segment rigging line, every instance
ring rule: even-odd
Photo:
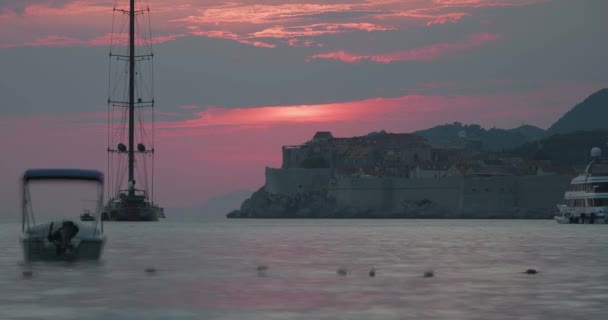
[[[120,65],[120,61],[117,60],[116,67],[111,67],[115,64],[110,64],[110,68],[114,70],[114,74],[112,78],[117,80],[112,84],[114,85],[109,96],[110,100],[113,97],[120,97],[117,93],[118,89],[122,89],[122,96],[121,100],[124,100],[126,94],[125,91],[124,84],[126,81],[128,70],[128,66],[126,63],[122,63],[123,67],[121,71]],[[111,78],[109,81],[111,82]]]
[[[121,142],[124,142],[126,137],[126,132],[125,134],[126,129],[126,125],[128,117],[128,113],[126,109],[123,109],[122,112],[122,119],[120,129],[120,138]]]
[[[140,138],[142,141],[140,142],[142,142],[149,145],[150,144],[150,140],[145,127],[144,126],[145,120],[145,116],[144,111],[139,111],[138,113],[139,117],[140,129]],[[143,116],[141,115],[144,114]]]
[[[115,185],[118,178],[118,174],[117,173],[120,166],[120,162],[116,160],[116,155],[112,153],[111,158],[111,164],[112,168],[111,175],[112,176],[111,183],[112,191],[111,189],[111,193],[113,196],[116,190],[116,186]]]
[[[113,47],[114,23],[115,23],[116,1],[118,0],[115,0],[114,3],[113,8],[112,19],[111,32],[110,37],[109,50],[111,54]]]
[[[127,68],[126,64],[122,63],[124,69],[120,69],[121,62],[116,56],[116,62],[111,64],[110,67],[113,70],[114,74],[110,79],[116,79],[112,86],[110,92],[110,98],[120,96],[117,94],[120,87],[123,91],[122,93],[123,97],[125,96],[124,87],[120,84],[124,84],[126,77]],[[121,21],[120,30],[118,34],[123,36],[126,24],[126,19],[122,18]],[[122,39],[119,35],[118,40]],[[114,37],[114,34],[111,35]],[[114,59],[111,60],[114,61]]]
[[[109,155],[108,158],[108,165],[109,167],[107,175],[108,175],[109,179],[107,189],[108,187],[108,192],[107,197],[110,198],[112,194],[113,196],[113,191],[112,186],[114,181],[113,178],[113,156]]]
[[[154,204],[154,186],[155,164],[155,156],[154,152],[155,148],[155,111],[154,104],[153,102],[153,107],[151,108],[152,120],[152,140],[151,147],[152,151],[151,156],[151,163],[152,161],[151,168],[151,200],[152,204]],[[152,88],[154,88],[153,85]],[[153,82],[153,77],[152,80]]]
[[[144,32],[148,31],[148,34],[147,34],[149,42],[149,50],[150,54],[152,54],[153,44],[153,39],[151,29],[151,16],[149,7],[149,3],[147,1],[146,5],[147,15],[146,15],[148,19],[148,30],[142,31]]]
[[[123,181],[127,171],[127,166],[125,165],[126,161],[122,161],[122,165],[123,163],[121,170],[120,181]],[[120,183],[117,185],[119,186],[117,194],[120,193]]]
[[[151,198],[150,198],[153,205],[154,202],[154,175],[155,159],[154,154],[152,154],[151,159],[152,164],[151,167]]]
[[[145,192],[147,198],[147,196],[148,188],[146,174],[147,173],[145,170],[146,166],[145,165],[145,160],[142,153],[142,155],[140,155],[140,161],[143,161],[143,164],[139,167],[142,183],[141,181],[142,188]]]
[[[109,151],[110,147],[110,111],[111,109],[109,103],[107,107],[108,112],[107,119],[107,148]],[[108,155],[107,156],[107,172],[109,176],[110,174],[110,157],[111,153],[108,151],[107,150]],[[108,194],[110,194],[110,184],[108,184],[107,189]]]
[[[150,46],[149,48],[151,56],[150,59],[150,87],[149,87],[152,104],[151,114],[152,118],[152,135],[151,148],[154,149],[155,139],[155,120],[154,99],[155,95],[154,88],[155,88],[154,83],[154,54],[153,37],[151,25],[152,25],[151,20],[150,8],[149,4],[149,0],[146,0],[146,8],[148,11],[147,17],[148,19],[148,34],[150,42],[149,41]],[[152,180],[154,175],[154,172],[152,172]],[[154,154],[152,154],[152,159],[154,159]],[[152,189],[153,187],[153,180],[152,182]]]
[[[145,112],[141,111],[139,112],[138,112],[140,128],[140,136],[139,136],[141,143],[147,144],[147,134],[144,126],[145,120],[143,115],[141,115]]]
[[[123,142],[122,140],[124,137],[123,131],[122,133],[123,127],[119,126],[113,122],[112,123],[113,127],[112,128],[113,132],[112,143],[112,147],[113,145],[114,147],[117,142]],[[120,115],[121,115],[120,122],[121,126],[126,121],[125,117],[126,117],[124,110],[119,110],[121,111]],[[113,110],[113,116],[115,117],[117,116],[116,107]]]
[[[117,163],[116,168],[115,176],[116,178],[114,182],[114,191],[115,195],[119,195],[120,187],[122,183],[122,176],[121,174],[123,170],[124,162],[122,155],[115,155],[116,163]]]
[[[116,191],[115,189],[116,194],[119,194],[124,177],[125,167],[125,163],[124,156],[119,154],[120,155],[116,155],[116,156],[118,160],[118,168],[116,172],[117,179],[115,183],[115,185]]]
[[[148,156],[147,154],[143,154],[144,162],[144,168],[146,175],[145,174],[146,192],[148,193],[150,189],[150,181],[148,173],[149,173]],[[148,197],[151,195],[147,194]]]
[[[123,142],[124,136],[124,130],[123,126],[126,120],[125,119],[125,112],[124,110],[120,110],[120,126],[118,126],[118,123],[112,123],[113,127],[112,126],[113,134],[112,143],[113,147],[117,142]],[[113,112],[114,115],[116,115],[116,107],[114,107]]]
[[[156,111],[154,107],[154,102],[152,102],[152,110],[151,108],[152,116],[152,145],[151,143],[152,150],[154,150],[154,146],[156,142]],[[152,101],[154,101],[154,97],[153,96]]]
[[[147,164],[146,154],[141,154],[141,156],[143,164],[144,177],[144,181],[146,193],[149,189],[148,173]],[[146,194],[146,196],[150,196],[148,195]]]
[[[137,177],[139,181],[140,177],[143,181],[141,183],[144,191],[145,190],[146,190],[145,180],[145,176],[142,172],[142,166],[138,166],[140,165],[136,166],[135,166],[137,173]]]
[[[111,62],[110,65],[110,77],[109,81],[111,84],[109,87],[109,99],[111,99],[118,96],[117,92],[118,90],[118,85],[121,81],[121,76],[122,72],[118,61],[114,62],[112,57],[110,57]],[[112,82],[112,80],[113,79],[116,81]]]

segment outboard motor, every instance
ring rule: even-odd
[[[63,221],[62,226],[53,232],[53,224],[52,222],[49,228],[49,233],[47,237],[48,241],[52,243],[56,246],[56,255],[60,256],[64,255],[69,249],[69,254],[73,252],[74,248],[71,243],[71,241],[79,231],[79,229],[75,223],[71,221]]]

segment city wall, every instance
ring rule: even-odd
[[[266,167],[265,174],[266,181],[265,186],[265,190],[270,193],[282,195],[293,196],[299,193],[305,193],[319,191],[326,191],[329,183],[330,175],[331,170],[327,168],[311,169],[298,168],[282,169]]]
[[[280,169],[266,168],[266,182],[265,189],[268,193],[292,196],[302,193],[327,191],[329,196],[335,198],[337,207],[360,208],[388,214],[412,211],[412,205],[432,203],[432,207],[416,212],[416,216],[438,216],[451,218],[468,217],[491,218],[517,218],[540,214],[550,216],[557,203],[561,202],[573,176],[565,175],[531,176],[464,176],[418,179],[360,176],[339,176],[332,181],[330,169]]]

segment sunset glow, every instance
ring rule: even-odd
[[[396,61],[431,61],[440,59],[450,54],[469,50],[500,38],[499,35],[488,33],[482,33],[471,36],[463,42],[445,43],[436,44],[424,47],[407,50],[374,55],[356,55],[341,51],[317,54],[312,56],[311,59],[335,59],[347,63],[355,63],[363,61],[369,61],[377,63],[390,63]]]
[[[601,41],[608,24],[602,13],[608,11],[608,2],[553,0],[302,0],[244,0],[236,2],[216,0],[137,0],[138,9],[150,10],[151,30],[139,27],[138,32],[152,31],[152,42],[137,40],[138,45],[153,44],[158,198],[167,207],[193,207],[211,197],[237,189],[258,189],[264,182],[264,166],[281,166],[281,146],[306,142],[317,131],[329,131],[340,137],[363,135],[373,131],[410,132],[456,121],[492,128],[514,128],[524,123],[546,128],[588,95],[608,85],[605,63],[608,45]],[[0,0],[0,95],[4,101],[0,117],[0,137],[5,152],[0,172],[10,182],[0,184],[0,200],[15,198],[18,175],[29,166],[79,166],[106,169],[108,69],[109,40],[122,49],[127,42],[123,20],[112,21],[114,0]],[[127,0],[117,0],[117,10],[126,8]],[[126,70],[119,70],[116,75],[124,77]],[[123,115],[110,115],[113,120]]]

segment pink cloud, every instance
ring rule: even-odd
[[[348,0],[330,4],[320,0],[308,0],[302,4],[284,0],[262,3],[252,0],[244,0],[239,2],[183,0],[157,0],[152,3],[151,12],[155,35],[161,35],[155,42],[170,41],[185,35],[220,37],[255,46],[271,48],[277,45],[264,42],[264,38],[293,39],[299,37],[313,37],[330,34],[339,34],[356,31],[379,32],[408,28],[413,25],[426,26],[459,22],[464,16],[474,15],[474,9],[486,6],[521,6],[535,4],[546,0],[439,1],[429,0],[407,1],[378,1]],[[0,3],[0,28],[13,31],[0,34],[0,47],[47,45],[63,46],[68,45],[107,45],[107,35],[112,19],[112,1],[97,1],[76,0],[66,2],[64,6],[53,6],[43,1],[23,6],[23,13],[3,9]],[[126,7],[126,1],[118,1],[118,8]],[[137,1],[145,6],[146,1]]]
[[[310,60],[319,59],[333,59],[348,63],[356,63],[364,61],[369,61],[377,63],[390,63],[396,61],[432,61],[440,59],[454,53],[470,50],[501,38],[500,35],[489,33],[480,33],[471,36],[462,42],[455,42],[435,44],[423,47],[401,51],[397,51],[384,54],[368,55],[359,55],[348,53],[344,51],[339,51],[317,54],[311,56]]]
[[[437,17],[435,17],[431,19],[427,22],[426,23],[427,26],[437,25],[441,25],[449,23],[455,23],[462,19],[463,17],[468,16],[470,15],[466,13],[451,13],[449,14],[441,15]]]
[[[200,30],[196,27],[190,27],[190,33],[194,35],[203,36],[210,38],[220,38],[233,40],[243,44],[251,45],[256,47],[265,48],[274,48],[277,46],[274,44],[266,43],[266,42],[241,38],[237,34],[233,33],[219,30],[210,30],[208,31]]]
[[[371,32],[374,31],[382,31],[397,30],[392,27],[386,27],[369,23],[320,23],[318,24],[299,26],[286,27],[278,25],[252,33],[249,37],[258,38],[283,38],[308,37],[331,34],[336,34],[354,30]]]

